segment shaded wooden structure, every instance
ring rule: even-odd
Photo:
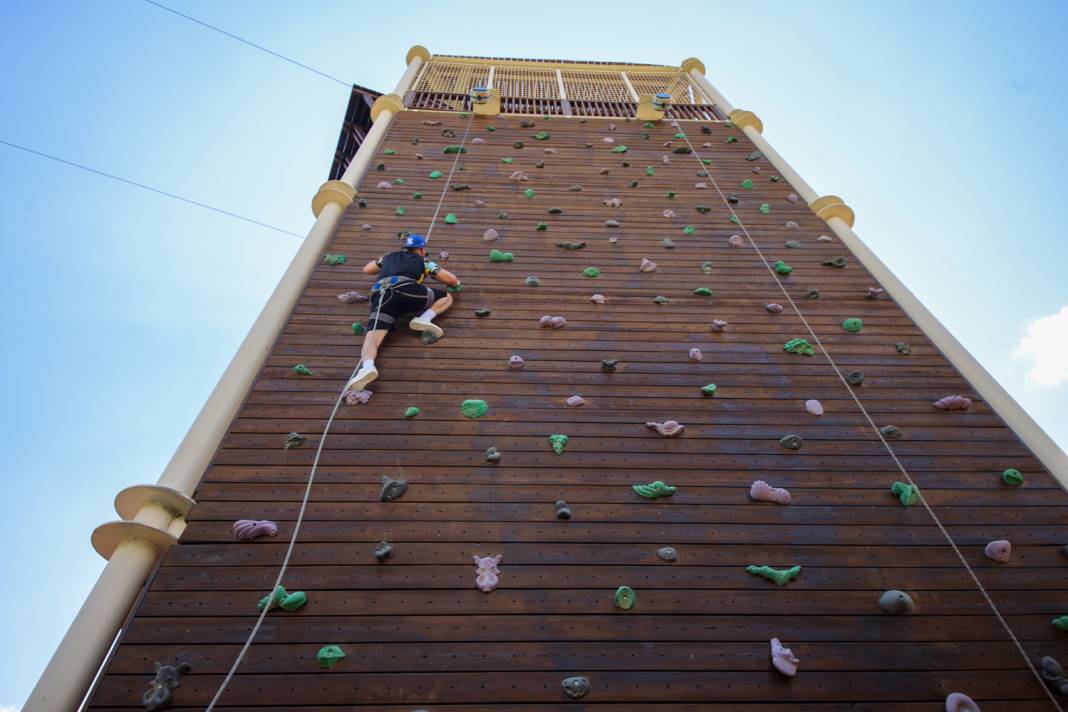
[[[175,710],[203,709],[244,642],[282,558],[326,418],[359,353],[351,323],[366,320],[366,305],[341,305],[336,294],[370,286],[359,267],[396,246],[398,230],[425,229],[445,192],[430,242],[465,283],[439,342],[428,347],[403,328],[386,343],[370,404],[342,408],[328,439],[285,586],[308,593],[309,604],[297,613],[272,612],[220,705],[223,709],[505,712],[551,710],[933,710],[952,691],[967,692],[989,710],[1048,710],[1052,704],[933,520],[921,506],[903,507],[889,491],[901,473],[826,358],[785,353],[783,343],[808,333],[752,244],[732,248],[727,237],[741,232],[714,186],[739,196],[735,209],[763,255],[794,267],[781,281],[838,366],[865,376],[854,392],[879,426],[895,425],[904,436],[890,443],[1034,663],[1044,654],[1068,661],[1068,639],[1049,619],[1068,612],[1068,495],[891,299],[866,297],[875,280],[829,232],[737,130],[722,122],[684,120],[648,128],[626,117],[588,118],[558,97],[526,96],[512,104],[538,113],[473,120],[454,111],[404,111],[395,121],[372,170],[327,252],[347,255],[344,266],[319,266],[199,488],[182,542],[167,552],[140,599],[92,697],[92,710],[135,709],[155,660],[188,662],[193,669],[175,693]],[[472,555],[503,554],[501,586],[489,595],[475,589]],[[230,524],[247,517],[278,520],[278,538],[236,543]],[[785,680],[769,664],[770,637],[780,637],[802,660],[798,677]],[[784,588],[745,574],[746,564],[803,565],[801,576]],[[911,592],[919,610],[907,618],[883,615],[875,602],[890,587]],[[755,478],[792,490],[792,505],[750,502],[746,492]],[[377,501],[379,475],[407,478],[409,493],[391,504]],[[629,486],[656,479],[679,487],[670,499],[642,500]],[[559,681],[574,674],[588,676],[593,690],[577,703],[563,696]],[[996,538],[1013,541],[1013,560],[999,565],[983,556],[983,545]],[[336,642],[349,656],[328,672],[316,667],[316,650]],[[684,437],[663,440],[644,424],[670,418],[686,424]],[[931,403],[956,392],[977,399],[968,411],[940,412]],[[454,157],[441,148],[464,141],[452,191],[430,171],[449,173]],[[490,410],[480,421],[460,416],[465,398],[484,398]],[[611,596],[620,584],[637,590],[636,607],[618,611]],[[423,108],[434,98],[424,77],[406,103]],[[999,477],[1010,466],[1024,473],[1026,486],[1009,489]],[[372,549],[384,538],[395,546],[388,564],[376,564]],[[554,432],[570,436],[564,454],[554,455],[546,438]],[[682,130],[708,164],[674,150],[687,144],[674,133]],[[544,314],[566,316],[564,330],[538,328]],[[309,437],[299,450],[281,447],[291,430]],[[514,252],[514,263],[489,263],[490,248]],[[572,521],[553,518],[557,498],[571,503]],[[796,452],[778,444],[788,432],[805,439]],[[812,397],[828,411],[817,419],[802,408]],[[677,563],[656,558],[661,546],[678,548]],[[849,316],[864,320],[859,335],[842,330]],[[483,461],[490,445],[504,452],[499,465]],[[643,256],[658,262],[657,272],[638,273]],[[588,399],[581,409],[563,405],[572,393]],[[523,371],[507,369],[513,353],[526,359]],[[712,318],[730,322],[724,334],[709,330]],[[620,359],[615,373],[600,369],[604,358]],[[482,241],[490,226],[502,234],[496,243]],[[293,374],[296,363],[308,364],[312,377]],[[700,363],[687,359],[693,345],[705,355]],[[719,387],[712,399],[699,390],[709,382]]]

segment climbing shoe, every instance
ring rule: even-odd
[[[411,319],[409,325],[411,329],[422,332],[425,331],[430,332],[435,338],[439,339],[443,336],[444,332],[442,328],[430,321],[423,320],[421,316],[418,316]]]
[[[345,389],[347,391],[360,391],[364,390],[365,386],[374,380],[378,377],[378,370],[373,366],[364,364],[359,370],[347,383]]]

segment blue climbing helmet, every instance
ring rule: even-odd
[[[405,248],[425,248],[427,245],[427,239],[422,235],[413,233],[406,236],[405,241]]]

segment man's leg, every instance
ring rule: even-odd
[[[361,354],[361,362],[359,370],[347,383],[345,388],[346,392],[352,390],[358,391],[363,390],[365,386],[377,378],[378,374],[374,361],[380,347],[389,331],[385,329],[377,329],[365,333]]]
[[[438,299],[432,304],[431,308],[437,316],[444,312],[452,306],[453,302],[452,294],[446,293],[444,297]]]
[[[441,290],[432,289],[428,287],[428,301],[433,300],[428,308],[420,315],[410,320],[409,327],[418,331],[429,331],[440,339],[445,331],[432,322],[434,318],[445,311],[452,305],[453,299],[451,295]]]

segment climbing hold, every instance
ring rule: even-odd
[[[792,239],[785,242],[785,247],[792,249],[797,249],[802,247],[801,243],[796,240],[792,240]]]
[[[590,278],[594,278],[598,277],[600,273],[596,267],[591,266],[586,268],[582,272],[583,276]]]
[[[573,192],[582,192],[584,188],[580,185],[573,185],[568,188],[568,191]]]
[[[448,145],[442,148],[442,154],[460,154],[467,153],[466,148],[460,145]]]
[[[475,207],[479,207],[479,208],[487,206],[486,202],[480,199],[476,199],[474,202]]]
[[[803,439],[799,436],[795,434],[788,434],[779,439],[779,443],[785,448],[791,450],[798,450],[802,447]]]
[[[430,331],[424,331],[420,333],[420,342],[425,345],[430,345],[437,342],[440,339],[437,335]]]
[[[654,499],[673,495],[676,491],[677,487],[668,485],[662,481],[657,480],[646,484],[640,484],[632,485],[632,490],[639,495],[648,499]]]
[[[726,143],[728,144],[737,143],[738,141],[737,137],[730,135],[732,136],[728,136],[725,142]]]
[[[589,300],[597,304],[605,304],[605,297],[600,294],[593,294]]]
[[[738,204],[740,201],[739,197],[735,194],[731,193],[733,194],[728,194],[726,198],[728,203],[733,204]]]
[[[562,454],[565,446],[569,439],[567,435],[563,434],[552,434],[548,437],[552,450],[558,455]]]
[[[236,539],[241,540],[250,540],[255,539],[261,536],[277,536],[279,529],[277,523],[269,520],[253,520],[245,519],[235,521],[232,528],[233,533]]]
[[[374,392],[367,390],[356,391],[351,390],[346,392],[344,397],[347,405],[366,404],[370,399]]]
[[[645,170],[645,175],[649,177],[655,176],[654,175],[655,170],[653,166],[647,166]]]
[[[488,132],[494,132],[497,130],[495,126],[491,125],[487,125],[484,129]]]
[[[356,291],[351,291],[337,295],[338,302],[347,303],[351,303],[364,302],[368,301],[369,297],[363,295]]]
[[[638,271],[641,273],[646,272],[652,272],[656,271],[657,267],[656,263],[651,261],[646,258],[642,258]]]
[[[915,612],[915,605],[913,599],[906,593],[897,589],[885,591],[879,598],[878,605],[883,612],[893,615],[910,614]]]
[[[570,520],[572,515],[570,508],[565,500],[558,500],[555,504],[555,517],[560,520]]]
[[[1002,480],[1006,485],[1015,486],[1020,486],[1024,484],[1024,479],[1021,473],[1017,470],[1013,468],[1005,469],[1001,475]]]
[[[306,437],[296,432],[290,432],[287,437],[284,446],[285,449],[290,449],[297,448],[305,442]]]
[[[488,405],[484,400],[476,399],[469,399],[462,402],[460,408],[462,414],[466,417],[472,419],[477,419],[485,415],[488,410]]]
[[[773,267],[775,272],[781,275],[788,275],[792,272],[793,268],[784,262],[780,260],[775,263]]]
[[[784,343],[783,350],[790,353],[798,354],[808,356],[815,356],[815,349],[806,339],[796,338]]]
[[[781,181],[781,177],[777,175],[773,175],[769,177],[770,182],[777,183]]]
[[[392,187],[392,184],[388,181],[381,181],[375,186],[379,189],[388,189]]]
[[[971,399],[958,395],[950,395],[940,399],[933,404],[935,408],[946,410],[964,410],[970,408],[972,404]]]
[[[559,207],[554,206],[549,208],[548,207],[547,212],[550,214],[559,214],[563,213],[563,209]]]
[[[587,404],[586,400],[580,395],[574,395],[567,398],[565,402],[569,407],[581,407]]]
[[[895,348],[898,353],[905,355],[911,355],[911,347],[907,343],[901,342],[895,343]]]
[[[668,420],[661,423],[652,421],[646,423],[646,427],[655,431],[662,436],[670,438],[680,436],[685,430],[685,426],[673,420]]]
[[[417,200],[422,199],[423,195],[421,192],[413,192],[411,198]]]
[[[520,171],[514,171],[509,175],[509,180],[519,183],[524,182],[528,180],[528,176],[524,172]]]
[[[342,660],[346,656],[340,646],[336,645],[328,645],[321,648],[318,652],[316,656],[317,661],[320,667],[326,669],[330,669],[334,665]]]
[[[792,652],[789,648],[785,648],[781,643],[777,637],[770,640],[771,652],[771,657],[773,665],[779,672],[789,677],[796,676],[799,660]]]
[[[436,171],[429,172],[428,177],[432,179],[438,179],[442,177],[443,173],[440,171],[434,170]]]
[[[908,484],[900,482],[894,482],[891,488],[891,493],[897,496],[902,505],[909,506],[916,504],[919,500],[918,490],[915,485]]]
[[[746,156],[746,161],[756,161],[762,157],[761,151],[753,151]]]
[[[535,163],[534,166],[536,168],[540,168],[538,169],[544,168],[545,164],[544,160]]]
[[[327,265],[334,266],[344,264],[346,260],[345,256],[342,254],[325,254],[324,257],[324,261]]]
[[[292,369],[296,374],[304,376],[309,376],[313,374],[308,367],[302,363],[298,363],[300,364],[295,365]]]
[[[766,565],[758,566],[754,565],[746,566],[746,572],[752,575],[760,577],[773,582],[780,586],[784,586],[800,574],[802,567],[797,565],[787,569],[780,569],[778,570]]]
[[[614,138],[608,137],[603,137],[602,140],[605,144],[614,144],[615,142]]]
[[[745,179],[740,184],[743,189],[748,190],[752,189],[755,185],[751,179]]]
[[[713,319],[711,323],[711,329],[716,332],[722,333],[726,331],[726,327],[728,326],[728,322],[724,320],[720,319]]]
[[[765,309],[770,313],[782,313],[783,309],[782,305],[775,303],[769,303],[765,305]]]
[[[666,218],[672,218],[677,217],[677,212],[672,209],[666,209],[662,212],[662,216]]]
[[[450,184],[450,189],[457,192],[468,191],[472,188],[467,184]]]
[[[728,239],[728,244],[733,247],[741,247],[744,245],[744,241],[741,235],[734,234],[736,235],[731,235]]]
[[[966,695],[958,692],[954,692],[947,696],[945,704],[946,712],[981,712],[979,705]]]
[[[903,435],[899,428],[893,425],[887,425],[879,428],[881,434],[885,439],[892,440],[902,439]]]
[[[360,198],[362,199],[358,199],[356,203],[358,208],[364,208],[368,207],[368,202],[364,199]]]
[[[700,349],[696,347],[689,348],[688,357],[691,361],[700,362],[703,360],[703,355]]]
[[[635,181],[631,181],[628,185],[629,188],[636,188],[638,185],[638,180],[633,180]]]
[[[1060,616],[1051,620],[1052,625],[1060,630],[1064,631],[1068,631],[1068,615],[1063,615],[1065,616]]]
[[[665,305],[669,303],[669,299],[663,295],[659,295],[653,298],[653,302],[659,305]]]
[[[618,365],[619,361],[618,359],[604,359],[601,363],[601,367],[602,371],[610,372],[615,371]]]
[[[1049,686],[1063,696],[1068,697],[1068,678],[1066,678],[1062,667],[1056,660],[1048,656],[1044,656],[1041,661],[1040,675],[1046,681]]]
[[[612,208],[616,208],[621,207],[622,203],[621,199],[615,197],[602,201],[605,205]]]
[[[472,556],[477,568],[476,573],[476,586],[482,591],[486,593],[493,591],[498,585],[499,581],[499,571],[498,566],[502,558],[500,554],[490,557],[481,557],[477,554]]]
[[[536,287],[540,286],[540,280],[535,276],[531,275],[526,278],[525,281],[526,286],[531,287]]]
[[[800,229],[800,224],[795,221],[789,220],[784,223],[784,227],[791,229]]]
[[[1000,563],[1007,563],[1011,557],[1011,543],[1006,540],[996,540],[988,543],[984,549],[984,555],[990,559]]]
[[[445,217],[443,221],[447,224],[455,224],[459,221],[455,213],[448,213]]]
[[[617,220],[612,219],[604,221],[604,226],[609,227],[620,227],[621,223]]]
[[[767,203],[762,203],[759,208],[759,213],[766,214],[770,213],[770,205]]]
[[[501,458],[501,452],[494,446],[490,446],[485,452],[484,458],[486,462],[493,463],[497,463]]]
[[[860,371],[850,371],[850,372],[846,374],[846,381],[851,385],[857,386],[862,385],[864,378],[864,374]]]
[[[511,157],[505,157],[501,159],[501,163],[508,165],[510,165],[514,163],[514,159]]]
[[[625,585],[617,588],[613,596],[613,602],[616,607],[624,610],[628,610],[632,608],[636,601],[636,594],[630,587]]]
[[[682,233],[687,235],[695,233],[696,229],[694,225],[687,225],[682,229]]]
[[[820,416],[824,414],[824,409],[820,401],[813,399],[805,400],[804,406],[807,412],[813,415]]]
[[[550,139],[550,133],[543,131],[539,132],[531,136],[536,140],[542,141]]]
[[[163,665],[157,660],[154,664],[155,678],[148,683],[149,687],[142,695],[142,705],[146,710],[153,711],[167,707],[171,704],[172,691],[179,686],[180,676],[191,671],[191,666],[183,662],[173,665]]]
[[[555,316],[545,315],[539,321],[539,326],[543,327],[550,327],[556,329],[563,328],[567,323],[566,318],[559,316]]]
[[[676,549],[672,547],[663,547],[657,550],[657,557],[664,561],[671,562],[676,561],[678,557]]]
[[[869,287],[866,293],[866,297],[870,299],[876,299],[886,291],[882,288],[876,287]]]
[[[535,225],[535,231],[547,231],[549,226],[547,222],[540,222]]]
[[[713,294],[712,289],[705,287],[698,287],[693,290],[693,294],[700,296],[712,296]]]
[[[399,479],[393,479],[386,475],[382,475],[380,479],[381,485],[379,495],[379,500],[383,502],[391,502],[403,496],[407,489],[408,485],[407,480]]]
[[[404,415],[405,418],[410,418],[414,417],[422,411],[418,407],[410,406],[405,410]]]
[[[449,252],[445,251],[439,251],[438,259],[443,262],[448,260],[450,255]]]
[[[847,331],[853,333],[859,333],[863,327],[863,323],[861,318],[847,318],[842,324],[842,328]]]
[[[517,141],[513,142],[512,147],[516,149],[521,149],[524,147],[524,143],[521,141]]]
[[[675,246],[674,242],[668,238],[666,238],[661,241],[661,246],[667,249],[673,249]]]
[[[499,233],[495,229],[491,228],[485,231],[483,235],[483,241],[496,241],[499,237]]]
[[[844,268],[847,263],[847,258],[840,256],[820,263],[824,266],[828,266],[838,268]]]
[[[283,586],[279,585],[275,589],[260,600],[257,605],[258,611],[263,612],[265,609],[270,610],[276,608],[280,608],[288,612],[297,610],[305,605],[307,597],[304,592],[298,591],[291,593],[287,592]]]
[[[585,677],[570,677],[563,680],[561,684],[564,692],[570,699],[580,699],[590,691],[591,687],[589,680]]]
[[[669,199],[673,199],[676,197],[676,193],[673,191],[667,191],[664,196],[668,198]]]
[[[794,193],[786,195],[786,200],[792,203],[798,203],[800,199],[798,195]]]
[[[494,263],[501,262],[514,262],[514,257],[512,252],[502,252],[496,249],[492,249],[489,254],[489,261]]]
[[[706,261],[701,264],[701,269],[702,273],[708,275],[712,273],[713,266],[711,261]]]
[[[584,248],[587,244],[584,242],[559,242],[555,244],[558,247],[569,250],[576,250]]]
[[[707,183],[703,182],[697,182],[693,185],[695,189],[707,189]]]
[[[752,483],[749,493],[749,497],[754,500],[772,502],[782,505],[786,505],[790,504],[790,495],[789,491],[783,488],[778,488],[770,486],[766,481],[761,480],[757,480]]]

